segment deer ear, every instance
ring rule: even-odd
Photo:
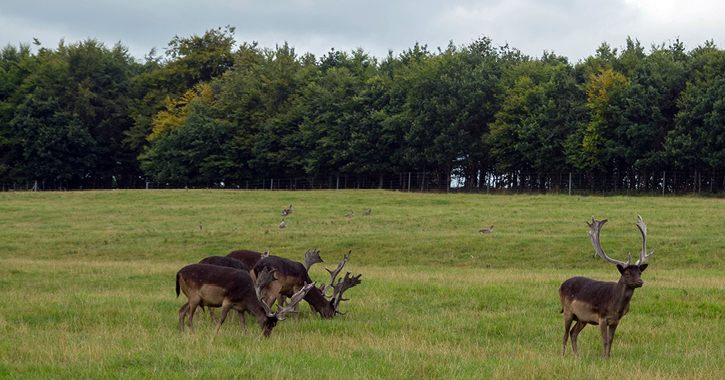
[[[617,264],[617,269],[619,270],[620,274],[623,274],[625,269],[625,267],[623,265],[619,264]]]
[[[641,264],[639,267],[640,271],[643,272],[644,272],[644,271],[648,266],[648,264]]]

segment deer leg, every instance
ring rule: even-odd
[[[604,358],[605,357],[609,357],[611,351],[611,347],[613,342],[615,331],[618,325],[614,323],[614,325],[609,326],[609,332],[607,337],[608,343],[606,346],[606,350]]]
[[[184,334],[184,321],[189,308],[189,304],[187,301],[179,310],[179,322],[180,334]]]
[[[193,322],[194,313],[200,303],[200,300],[193,299],[195,300],[190,299],[188,304],[189,304],[186,315],[187,316],[189,329],[192,333],[194,333]]]
[[[566,351],[566,346],[567,342],[570,332],[571,325],[573,320],[573,318],[571,314],[565,314],[565,328],[563,340],[562,345],[562,356],[564,356]]]
[[[215,309],[211,307],[208,308],[212,321],[215,322],[217,322],[217,319],[215,315]]]
[[[571,336],[572,345],[573,353],[578,357],[577,338],[579,333],[586,325],[586,323],[581,321],[577,321],[577,322],[570,332]]]
[[[231,305],[229,304],[223,304],[220,311],[220,314],[217,326],[215,330],[215,335],[219,330],[226,317],[228,312],[230,309]]]
[[[603,358],[607,358],[609,353],[609,342],[610,344],[609,337],[607,331],[608,325],[607,327],[606,321],[602,320],[601,322],[600,320],[600,330],[602,338],[603,348]]]
[[[235,310],[237,313],[242,329],[243,334],[246,334],[245,318],[244,311]]]

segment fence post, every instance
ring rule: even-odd
[[[663,198],[665,194],[665,190],[666,186],[665,184],[666,176],[666,171],[663,171],[663,182],[662,180],[663,186],[662,194]]]
[[[572,174],[570,171],[569,176],[569,182],[568,184],[569,196],[571,196],[572,180]]]
[[[409,172],[408,183],[408,192],[410,192],[411,186],[410,182],[411,180],[411,172]]]
[[[275,180],[271,179],[270,186],[270,191],[273,191],[273,188],[274,184],[273,186],[274,181]]]
[[[336,190],[339,190],[339,175],[337,176],[336,185]]]

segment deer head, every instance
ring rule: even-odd
[[[648,259],[654,254],[654,250],[649,254],[646,253],[646,244],[647,228],[640,215],[638,215],[638,220],[637,225],[642,235],[642,249],[639,254],[639,259],[633,264],[631,264],[631,254],[629,254],[627,262],[619,261],[608,257],[601,246],[600,237],[600,232],[602,227],[607,221],[607,219],[597,221],[592,215],[592,223],[587,223],[591,230],[587,232],[590,236],[592,244],[597,255],[609,263],[615,264],[622,275],[622,280],[627,286],[635,288],[643,286],[643,282],[640,277],[642,272],[647,268],[648,264],[644,264],[644,261]]]
[[[286,315],[293,312],[295,307],[307,294],[316,285],[316,281],[310,284],[305,283],[302,289],[293,295],[286,307],[278,307],[277,312],[272,312],[270,308],[264,300],[261,293],[264,288],[271,282],[276,280],[274,276],[274,271],[270,271],[265,267],[257,276],[255,284],[255,290],[258,301],[264,310],[268,318],[268,321],[264,328],[264,335],[267,336],[271,333],[272,328],[275,327],[277,322],[284,320]]]

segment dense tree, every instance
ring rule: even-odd
[[[162,56],[153,50],[141,60],[135,60],[121,43],[109,47],[93,39],[46,49],[37,40],[31,45],[8,46],[0,51],[0,176],[5,180],[50,180],[80,187],[139,186],[147,177],[179,185],[200,186],[237,183],[252,179],[305,177],[311,181],[324,181],[335,176],[353,176],[381,184],[384,174],[407,171],[436,172],[440,189],[447,188],[453,175],[464,180],[467,187],[479,185],[483,172],[496,171],[516,183],[522,174],[580,171],[598,175],[618,187],[636,172],[676,170],[725,173],[725,106],[725,53],[711,41],[688,52],[679,40],[646,49],[635,39],[628,38],[620,49],[603,43],[593,55],[573,65],[566,59],[546,52],[539,58],[528,57],[509,45],[497,47],[485,36],[466,46],[451,45],[434,53],[419,43],[396,56],[391,52],[381,61],[359,49],[348,52],[332,50],[318,59],[310,54],[299,55],[287,44],[262,49],[255,43],[236,43],[232,26],[185,38],[174,37]]]

